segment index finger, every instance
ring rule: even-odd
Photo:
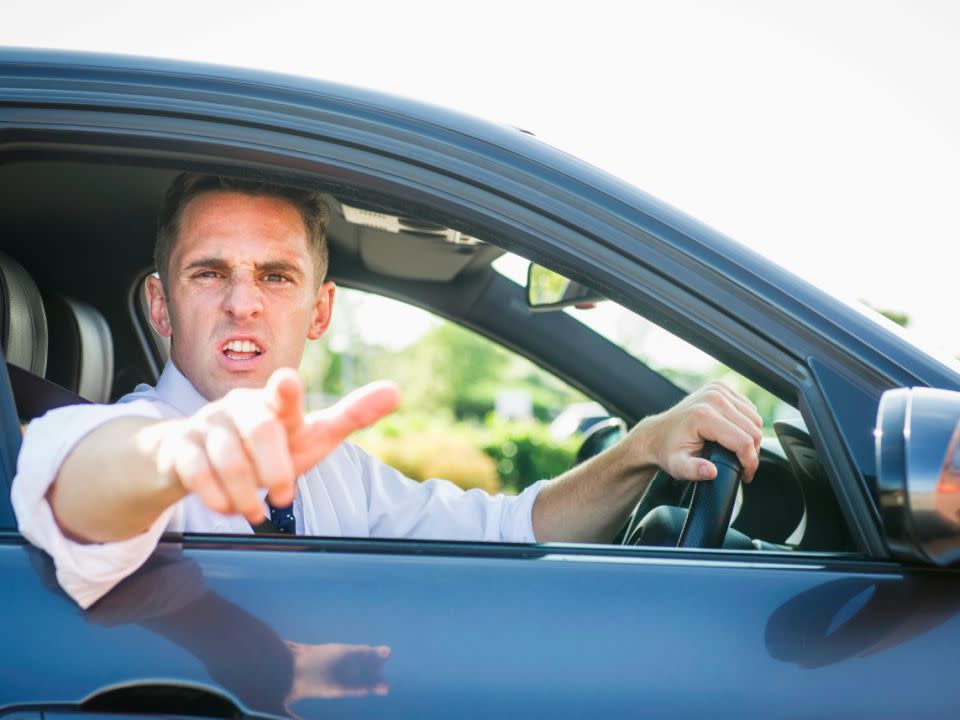
[[[395,410],[400,400],[400,390],[394,383],[387,381],[377,381],[355,390],[331,407],[307,415],[301,429],[291,437],[291,449],[298,472],[304,472],[329,454],[352,433],[370,425]]]
[[[292,368],[278,368],[270,377],[265,388],[267,406],[276,416],[283,425],[288,434],[294,433],[302,426],[304,419],[303,401],[304,397],[304,389],[303,382],[296,370]]]
[[[709,425],[700,429],[699,433],[704,440],[712,440],[732,452],[736,454],[743,470],[743,481],[750,483],[759,466],[759,455],[753,439],[744,429],[727,418],[720,416]]]
[[[732,398],[725,393],[721,392],[720,407],[715,407],[723,417],[739,427],[752,438],[755,447],[759,448],[763,437],[761,429],[762,421],[757,413],[751,409],[747,412],[742,405],[736,402],[736,398]],[[755,421],[753,416],[757,417]]]

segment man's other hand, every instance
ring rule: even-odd
[[[641,455],[640,464],[656,465],[677,479],[688,480],[711,480],[717,476],[717,468],[712,463],[700,457],[705,441],[714,441],[735,453],[743,468],[744,482],[751,481],[759,465],[762,420],[754,405],[746,398],[720,382],[711,382],[685,398],[674,407],[658,415],[644,419],[628,435],[627,442],[633,440]]]
[[[156,447],[157,466],[161,473],[173,475],[187,492],[194,492],[212,510],[225,514],[242,514],[254,525],[265,519],[259,491],[266,487],[272,505],[287,506],[294,500],[296,478],[321,461],[353,432],[370,425],[394,410],[399,403],[400,393],[396,386],[388,382],[372,383],[351,393],[330,408],[309,414],[303,411],[304,385],[296,370],[282,367],[274,372],[264,389],[234,389],[218,401],[210,403],[191,417],[163,424],[150,432],[160,432]]]

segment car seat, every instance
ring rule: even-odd
[[[77,394],[44,378],[47,370],[49,330],[42,296],[32,278],[20,264],[5,254],[0,253],[0,342],[6,362],[10,385],[16,405],[16,411],[21,423],[40,416],[50,409],[64,405],[87,402]]]
[[[0,322],[0,344],[8,362],[42,378],[46,373],[48,346],[48,328],[44,306],[39,290],[25,269],[18,262],[0,252]]]
[[[92,402],[101,403],[109,402],[113,376],[114,359],[112,338],[108,324],[102,314],[95,308],[85,303],[71,298],[45,294],[44,300],[49,332],[49,345],[46,378]]]

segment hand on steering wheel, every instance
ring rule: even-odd
[[[742,473],[742,467],[735,454],[715,443],[706,443],[703,455],[717,467],[717,476],[711,481],[696,482],[689,510],[676,547],[693,548],[717,548],[722,547],[731,516]]]
[[[680,495],[679,482],[662,470],[652,480],[622,534],[621,542],[626,545],[670,546],[708,549],[722,547],[726,538],[742,470],[735,454],[714,443],[706,443],[701,454],[717,467],[716,479],[694,483],[693,494],[689,508],[684,509],[675,505]]]

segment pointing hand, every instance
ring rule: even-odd
[[[164,424],[165,430],[157,448],[157,468],[163,473],[173,473],[186,491],[195,493],[211,509],[224,514],[242,513],[253,525],[263,520],[263,508],[259,492],[266,487],[271,503],[278,506],[290,505],[294,497],[296,478],[324,459],[353,432],[370,425],[394,410],[401,396],[394,384],[380,381],[360,388],[325,410],[307,414],[303,412],[304,385],[296,370],[283,367],[274,372],[264,389],[234,389],[219,400],[209,404],[189,418]]]

